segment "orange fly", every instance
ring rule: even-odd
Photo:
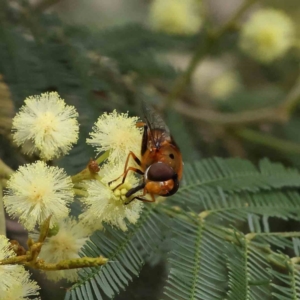
[[[155,195],[159,195],[165,197],[170,196],[177,192],[179,186],[179,182],[182,176],[183,168],[182,156],[179,148],[172,137],[168,128],[162,119],[154,110],[143,103],[143,111],[145,119],[145,123],[141,122],[136,124],[139,128],[143,126],[144,129],[141,146],[141,161],[132,151],[128,154],[124,169],[124,173],[119,177],[123,176],[122,181],[115,189],[123,184],[129,171],[132,171],[141,175],[143,175],[143,182],[137,186],[127,191],[125,196],[128,198],[142,189],[142,193],[132,198],[127,204],[135,199],[147,202],[155,202]],[[127,167],[131,156],[140,168],[131,167]],[[143,197],[149,192],[152,201]]]

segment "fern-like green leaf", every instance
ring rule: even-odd
[[[299,257],[299,242],[300,232],[280,232],[276,233],[269,232],[265,233],[251,233],[251,243],[256,249],[255,255],[257,256],[261,253],[256,248],[267,249],[272,249],[273,253],[269,252],[273,262],[274,263],[271,269],[264,268],[269,272],[272,290],[271,289],[273,299],[287,300],[292,299],[299,299],[300,295],[300,274],[297,263],[298,257],[295,261],[286,255],[278,253],[279,251],[291,254],[294,252]],[[277,268],[276,265],[281,266],[281,268]],[[269,253],[266,250],[264,254]]]
[[[271,217],[276,217],[284,219],[288,219],[300,220],[300,196],[298,192],[294,190],[290,190],[285,192],[277,191],[265,191],[258,193],[241,192],[243,193],[225,195],[220,188],[217,193],[209,195],[205,199],[201,199],[206,210],[209,215],[207,220],[214,221],[225,221],[229,224],[232,224],[237,221],[243,221],[247,220],[251,222],[251,218],[250,215],[264,216],[264,218]]]
[[[299,266],[294,263],[288,256],[282,255],[282,260],[286,266],[287,270],[285,271],[272,269],[270,272],[274,278],[274,279],[271,285],[272,287],[272,298],[280,300],[296,300],[300,299],[300,275]]]
[[[172,227],[175,235],[173,242],[173,246],[169,256],[169,260],[171,267],[165,293],[169,299],[176,299],[193,300],[197,299],[202,300],[223,299],[225,294],[226,280],[224,259],[221,252],[217,250],[222,248],[222,241],[205,229],[205,224],[199,220],[190,218],[189,220],[182,220],[176,219]]]
[[[105,232],[97,232],[91,238],[91,242],[87,243],[83,250],[83,255],[93,257],[101,255],[108,257],[109,261],[105,266],[94,268],[87,268],[83,269],[79,272],[80,280],[66,293],[66,299],[85,299],[83,295],[89,295],[89,300],[96,299],[101,299],[105,295],[112,299],[116,294],[125,289],[128,284],[132,280],[134,276],[138,276],[141,268],[144,263],[143,255],[151,255],[157,248],[163,238],[159,224],[161,224],[161,219],[154,212],[152,207],[146,206],[142,215],[136,224],[129,226],[128,232],[123,232],[109,226],[105,226]]]
[[[237,158],[224,159],[220,158],[204,159],[204,160],[191,164],[185,164],[182,186],[178,192],[172,199],[178,203],[184,203],[189,206],[203,207],[203,202],[210,194],[215,195],[217,188],[221,188],[227,194],[244,191],[255,192],[262,190],[276,189],[286,187],[300,187],[300,175],[298,171],[294,169],[285,168],[280,163],[272,163],[266,159],[262,160],[259,164],[259,168],[255,167],[251,162]]]
[[[271,295],[270,286],[271,276],[269,272],[270,265],[267,259],[267,254],[261,250],[262,244],[254,243],[239,232],[235,232],[231,237],[237,241],[231,244],[226,243],[227,251],[229,275],[229,283],[228,300],[236,300],[245,299],[249,300],[264,299],[268,299]]]
[[[233,255],[227,258],[228,267],[229,273],[229,288],[227,300],[232,300],[249,299],[250,288],[249,285],[249,272],[247,264],[247,246],[243,240],[241,249],[235,245],[231,245],[229,249]]]

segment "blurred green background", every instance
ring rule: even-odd
[[[264,156],[289,166],[300,167],[300,71],[300,38],[298,33],[300,26],[300,6],[298,0],[277,1],[250,1],[233,22],[228,22],[244,2],[239,0],[214,0],[198,1],[201,5],[198,15],[202,25],[191,33],[169,31],[176,25],[181,26],[175,15],[163,26],[159,27],[155,22],[163,22],[151,16],[154,1],[148,0],[107,1],[103,0],[82,1],[78,0],[44,0],[28,1],[0,0],[0,158],[15,169],[21,164],[36,159],[22,154],[11,142],[10,134],[11,120],[26,97],[48,91],[57,91],[66,102],[75,106],[80,114],[80,140],[69,155],[52,163],[65,168],[69,174],[74,174],[82,169],[95,152],[84,143],[92,126],[102,112],[116,109],[120,112],[129,111],[131,115],[139,115],[139,103],[143,100],[154,106],[162,114],[182,152],[185,162],[212,156],[247,158],[255,163]],[[291,20],[294,32],[293,42],[284,54],[268,63],[257,60],[239,46],[243,25],[252,15],[264,8],[277,9]],[[160,295],[166,273],[164,263],[153,266],[146,266],[139,277],[127,291],[115,299],[155,299]],[[60,283],[54,288],[36,273],[45,288],[41,299],[59,299],[64,293],[67,283]],[[15,222],[9,221],[7,226],[10,236],[16,238],[19,234],[26,240],[25,234]],[[168,17],[173,11],[167,6],[165,13]],[[270,51],[274,49],[271,42]]]

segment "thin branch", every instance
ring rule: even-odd
[[[49,230],[51,215],[43,223],[40,229],[40,233],[38,241],[36,242],[29,238],[27,242],[28,250],[25,255],[20,255],[7,258],[0,261],[0,265],[7,265],[18,264],[37,269],[50,271],[57,270],[64,270],[89,267],[94,267],[102,265],[108,262],[108,259],[102,256],[96,257],[85,257],[63,260],[56,263],[47,263],[42,259],[39,258],[39,255]]]
[[[46,10],[52,6],[58,3],[63,0],[41,0],[41,1],[33,5],[32,4],[32,9],[33,11],[38,13],[42,12]]]
[[[254,4],[258,0],[245,0],[242,4],[225,24],[218,30],[212,33],[208,33],[204,40],[201,40],[193,56],[192,57],[188,66],[184,73],[176,79],[173,89],[170,92],[165,101],[164,106],[166,106],[181,96],[190,81],[192,75],[201,60],[213,50],[218,44],[221,38],[234,27],[237,21],[245,12],[248,8]]]
[[[25,265],[33,268],[47,271],[60,270],[66,270],[80,268],[90,267],[94,267],[106,264],[108,261],[108,259],[102,256],[100,256],[95,258],[93,257],[85,257],[74,259],[72,259],[61,261],[55,264],[56,263],[45,263],[43,260],[39,259],[34,263],[26,263]]]
[[[39,237],[37,242],[39,243],[43,243],[48,235],[49,232],[50,222],[52,215],[50,215],[47,219],[46,218],[42,224],[41,224],[40,228],[40,232]]]
[[[0,265],[4,265],[21,264],[36,269],[52,271],[55,270],[64,270],[80,268],[89,267],[93,267],[102,265],[108,262],[108,259],[102,256],[96,257],[97,258],[91,257],[85,257],[73,259],[65,260],[61,261],[57,263],[45,263],[45,261],[41,259],[32,259],[31,255],[28,252],[26,255],[11,257],[0,261]]]
[[[300,238],[300,232],[267,232],[253,233],[253,232],[245,235],[246,239],[251,240],[258,237],[270,237],[274,236],[276,237],[291,238],[296,237]]]
[[[257,131],[249,129],[244,128],[242,129],[236,130],[234,133],[238,136],[248,141],[274,149],[284,153],[293,154],[300,154],[300,144],[298,144],[285,140],[278,138],[265,134],[263,134]]]
[[[96,159],[96,161],[99,165],[105,160],[108,158],[110,151],[107,151],[105,152],[100,156]]]
[[[260,122],[273,122],[284,123],[289,120],[291,115],[300,102],[300,76],[299,76],[287,96],[283,99],[281,103],[276,106],[253,110],[241,112],[233,113],[226,113],[214,111],[215,110],[201,109],[190,105],[183,102],[179,102],[174,105],[174,108],[183,115],[185,115],[191,118],[215,125],[219,125],[230,126],[250,124],[256,124]]]
[[[76,195],[84,197],[87,197],[88,196],[88,192],[86,191],[81,189],[73,188],[73,190],[75,194]]]
[[[175,110],[188,117],[209,123],[216,125],[225,125],[230,126],[244,124],[255,124],[262,121],[277,122],[285,122],[286,118],[281,115],[277,114],[277,109],[271,108],[266,108],[257,110],[249,111],[234,113],[224,113],[206,109],[200,109],[187,104],[182,102],[179,102],[174,105]]]
[[[94,172],[94,168],[90,168],[90,161],[85,169],[84,169],[77,174],[76,174],[71,177],[73,183],[77,183],[83,181],[83,180],[94,179],[98,178],[98,174]],[[109,155],[109,151],[106,151],[94,161],[91,161],[97,163],[98,165],[102,163],[105,159],[106,160]]]
[[[300,264],[300,257],[293,257],[292,259],[291,257],[291,262],[294,264]]]
[[[295,109],[298,105],[300,101],[300,75],[293,87],[288,94],[281,104],[280,104],[278,108],[285,113],[287,114],[286,119],[288,120],[290,116]]]

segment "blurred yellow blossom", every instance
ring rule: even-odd
[[[227,71],[222,74],[213,80],[212,81],[208,87],[208,91],[209,95],[215,99],[220,100],[224,99],[230,96],[235,92],[241,88],[241,84],[239,75],[236,72],[232,71]]]
[[[35,163],[26,165],[21,167],[12,175],[7,184],[7,188],[3,199],[6,210],[9,215],[14,217],[18,217],[23,226],[29,230],[34,229],[35,225],[40,224],[52,214],[50,227],[61,219],[66,217],[70,211],[67,206],[73,199],[73,185],[70,177],[66,175],[65,171],[57,167],[50,167],[40,160]]]
[[[150,11],[150,22],[153,28],[153,29],[171,34],[176,34],[189,35],[197,33],[200,29],[203,22],[201,12],[202,14],[202,6],[200,0],[154,0],[151,4]]]
[[[38,96],[31,96],[25,99],[25,105],[22,106],[19,113],[14,117],[12,130],[13,132],[13,139],[19,147],[24,145],[23,152],[30,154],[37,152],[43,160],[50,160],[56,158],[69,152],[73,144],[77,142],[78,138],[79,127],[76,117],[77,119],[78,114],[74,107],[66,105],[65,103],[56,92],[51,92],[49,93],[45,93]]]
[[[35,281],[31,280],[29,272],[24,269],[24,268],[20,266],[19,272],[15,274],[15,279],[7,289],[1,293],[0,299],[3,300],[40,300],[40,298],[33,298],[30,296],[37,296],[39,295],[38,291],[40,288]]]
[[[11,265],[0,265],[0,295],[5,290],[14,282],[15,274],[20,271],[21,266]],[[3,235],[0,235],[0,260],[1,260],[16,256],[15,252],[10,248],[10,244],[8,239]]]
[[[125,163],[126,158],[130,151],[134,152],[136,155],[140,155],[140,150],[142,138],[142,129],[135,126],[139,118],[137,117],[129,117],[128,113],[124,113],[118,114],[115,109],[112,113],[105,113],[100,116],[95,124],[93,128],[93,132],[90,134],[91,138],[87,139],[87,143],[95,147],[98,152],[110,150],[110,154],[108,159],[110,162],[114,162],[118,164],[120,162]]]
[[[241,49],[249,56],[263,63],[269,63],[278,58],[283,56],[292,45],[293,45],[295,36],[295,29],[291,19],[283,12],[275,9],[262,9],[253,14],[247,22],[242,26],[239,44]]]
[[[57,263],[63,260],[73,259],[80,258],[79,253],[81,249],[87,240],[90,232],[82,223],[77,221],[73,218],[66,218],[57,223],[58,230],[57,234],[47,238],[44,244],[40,253],[39,257],[44,260],[48,263]],[[50,271],[46,272],[47,278],[54,281],[57,281],[61,279],[65,279],[71,282],[75,282],[78,278],[77,269],[69,269],[71,270],[66,270]],[[34,234],[33,237],[37,238],[38,234]]]
[[[135,200],[126,205],[125,204],[128,200],[125,195],[128,190],[137,185],[139,181],[133,172],[129,172],[123,185],[118,188],[114,191],[112,189],[121,182],[122,178],[113,183],[109,187],[108,182],[116,179],[124,172],[124,166],[123,162],[118,164],[107,164],[102,167],[99,174],[102,178],[101,181],[95,180],[86,181],[85,183],[88,196],[82,199],[82,201],[86,206],[86,210],[80,216],[82,221],[95,229],[100,229],[102,221],[117,227],[124,231],[128,230],[125,220],[126,219],[131,223],[136,223],[139,217],[143,207],[143,202]]]

